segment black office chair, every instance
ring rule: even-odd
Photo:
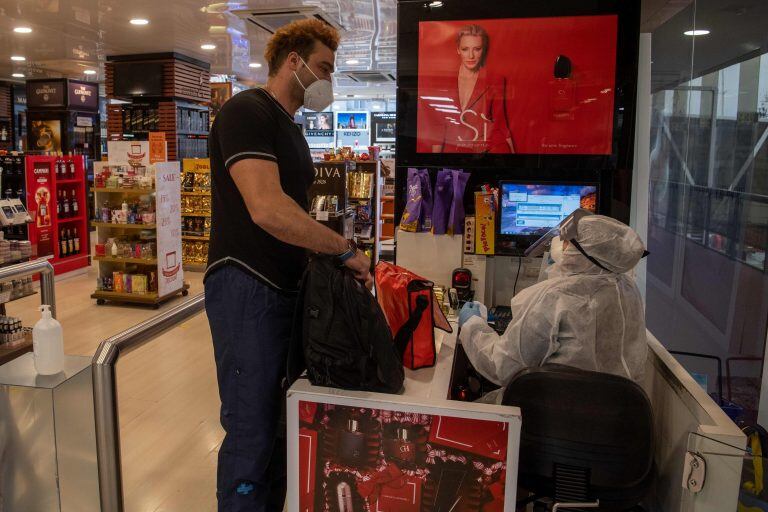
[[[558,365],[547,365],[522,372],[505,390],[503,404],[522,408],[522,426],[518,480],[520,486],[534,494],[524,503],[552,499],[553,510],[597,510],[614,512],[643,509],[638,506],[645,496],[654,477],[653,453],[654,447],[654,431],[651,404],[640,386],[625,378]]]

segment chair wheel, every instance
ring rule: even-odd
[[[97,299],[96,304],[98,305],[102,305],[106,304],[106,300],[104,299]]]
[[[185,297],[189,295],[189,291],[187,289],[183,289],[185,290],[182,290],[181,295]]]

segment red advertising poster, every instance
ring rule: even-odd
[[[299,508],[300,512],[327,511],[418,512],[478,512],[482,510],[504,510],[508,433],[506,424],[487,420],[457,418],[317,403],[299,402],[300,428],[298,433],[299,457]]]
[[[528,18],[420,22],[419,27],[419,46],[417,136],[417,153],[461,153],[606,155],[612,152],[618,19],[616,15]]]
[[[33,161],[32,173],[28,175],[28,202],[30,213],[34,220],[34,225],[32,241],[37,248],[36,253],[38,258],[54,255],[53,224],[53,218],[55,205],[52,201],[53,193],[53,186],[51,176],[51,168],[52,162],[49,158],[42,161]]]

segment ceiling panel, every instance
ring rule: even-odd
[[[271,34],[235,15],[237,10],[249,8],[279,8],[295,6],[312,6],[320,8],[344,27],[342,43],[337,55],[337,69],[342,70],[377,70],[390,73],[395,72],[396,0],[259,0],[206,3],[195,0],[0,0],[0,79],[10,79],[13,73],[23,73],[28,78],[67,76],[73,78],[103,80],[103,63],[107,55],[176,51],[211,63],[213,73],[231,75],[248,84],[263,83],[266,79],[266,66],[256,69],[248,67],[251,62],[263,63],[263,50]],[[369,89],[358,86],[338,89],[342,95],[366,93],[381,97],[394,95],[394,84],[385,84]],[[132,18],[144,18],[151,21],[148,26],[134,26],[129,23]],[[32,34],[15,34],[12,29],[18,26],[27,26],[33,28]],[[201,50],[200,45],[211,42],[217,46],[213,51]],[[26,62],[11,62],[12,54],[26,57]],[[83,71],[97,69],[98,75],[88,77]]]

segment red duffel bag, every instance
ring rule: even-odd
[[[411,369],[416,369],[435,366],[436,361],[436,353],[434,329],[438,328],[450,333],[452,329],[434,296],[433,283],[401,267],[382,261],[376,265],[375,278],[377,298],[393,335],[395,346],[401,355],[404,366]]]

